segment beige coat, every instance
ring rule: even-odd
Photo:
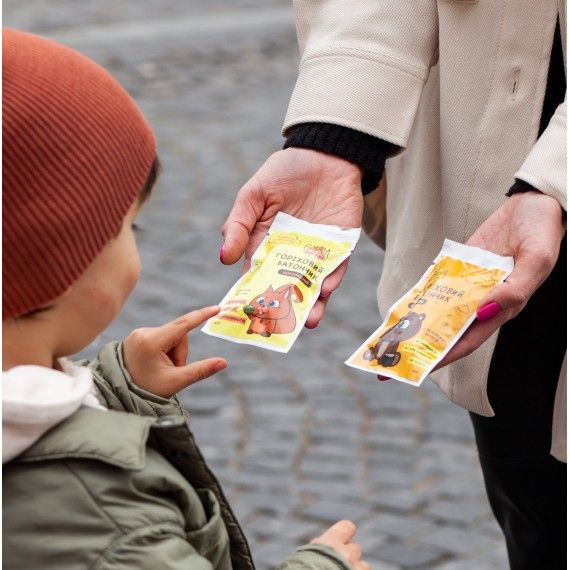
[[[566,21],[564,0],[314,0],[296,0],[298,38],[302,55],[298,78],[283,129],[305,122],[327,122],[347,126],[407,148],[386,166],[387,193],[376,191],[367,200],[365,224],[379,243],[385,240],[386,258],[378,293],[380,311],[384,314],[393,302],[416,282],[441,247],[444,237],[464,242],[505,199],[505,194],[516,176],[553,197],[566,209],[566,102],[560,106],[538,142],[537,138],[556,19],[560,17],[564,51],[566,55]],[[434,379],[454,403],[485,416],[494,415],[486,390],[489,366],[497,338],[496,334],[471,355],[435,374]],[[555,409],[552,454],[565,461],[566,444],[565,375],[561,376]]]

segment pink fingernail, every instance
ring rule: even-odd
[[[222,262],[223,263],[224,247],[223,243],[222,245],[219,252],[219,256],[220,262]]]
[[[484,322],[491,319],[499,314],[502,310],[501,306],[496,302],[491,302],[482,307],[477,310],[477,317],[479,321]]]

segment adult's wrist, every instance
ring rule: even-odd
[[[364,194],[371,192],[377,187],[383,175],[386,158],[399,151],[400,147],[365,133],[343,126],[325,123],[305,123],[292,127],[288,132],[284,148],[294,147],[312,149],[337,156],[357,165],[362,169],[361,189]]]

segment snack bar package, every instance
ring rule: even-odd
[[[280,212],[276,216],[266,236],[254,253],[250,270],[240,278],[221,302],[221,311],[204,325],[202,330],[208,334],[244,344],[249,344],[285,353],[289,351],[305,323],[309,313],[319,296],[323,280],[350,256],[359,238],[361,228],[345,229],[335,226],[310,223]]]
[[[506,279],[513,269],[514,261],[512,257],[505,257],[477,248],[445,240],[442,250],[417,284],[389,309],[387,317],[382,324],[354,353],[345,363],[349,366],[418,386],[451,349],[475,319],[477,306],[487,293]]]

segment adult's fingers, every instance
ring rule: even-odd
[[[433,370],[437,370],[453,362],[470,354],[492,336],[493,333],[508,319],[506,314],[499,314],[494,318],[484,322],[475,321],[464,334],[457,343],[444,358]]]
[[[153,337],[159,341],[163,348],[170,348],[176,344],[187,334],[192,330],[210,318],[218,314],[220,310],[220,306],[209,306],[192,311],[162,326],[155,329],[151,329]]]
[[[317,327],[321,319],[323,318],[326,307],[330,298],[330,296],[324,299],[320,297],[314,305],[309,313],[305,326],[310,329],[313,329]]]
[[[255,175],[241,189],[238,193],[231,211],[222,228],[222,233],[224,240],[220,254],[220,261],[225,264],[232,264],[238,261],[242,256],[246,250],[252,233],[257,222],[263,214],[265,206],[264,199]]]
[[[323,282],[320,295],[322,298],[326,298],[330,296],[340,285],[345,274],[347,270],[350,257],[348,258],[328,276]]]
[[[194,362],[185,366],[174,368],[169,372],[169,391],[174,394],[187,387],[211,376],[227,367],[227,362],[224,358],[215,357]]]
[[[323,281],[319,298],[309,313],[305,326],[310,329],[316,328],[323,317],[329,300],[332,294],[339,286],[348,268],[349,259],[347,259],[333,272]]]
[[[554,267],[556,259],[551,253],[528,252],[521,255],[516,259],[513,271],[506,281],[496,287],[483,298],[477,310],[477,319],[441,362],[436,366],[435,370],[443,367],[470,354],[492,336],[495,331],[507,321],[513,318],[524,308],[530,297],[547,277]]]
[[[482,299],[477,312],[478,320],[483,321],[491,319],[501,312],[506,314],[507,319],[513,318],[523,309],[530,297],[548,276],[554,267],[557,256],[550,251],[525,251],[515,258],[515,265],[513,271],[506,281],[496,287]]]

